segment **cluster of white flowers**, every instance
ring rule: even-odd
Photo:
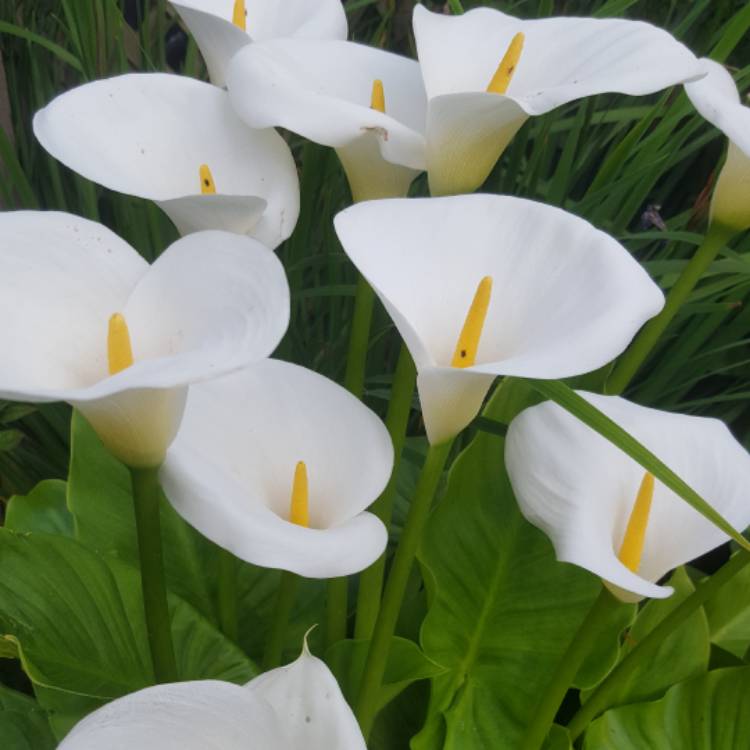
[[[97,81],[63,94],[35,115],[34,131],[46,150],[78,173],[111,189],[157,202],[183,235],[151,266],[106,227],[67,214],[24,212],[0,214],[0,307],[13,310],[15,324],[1,331],[0,398],[30,401],[67,400],[85,415],[114,454],[131,467],[160,467],[164,490],[179,513],[209,538],[246,561],[318,578],[355,574],[383,554],[387,538],[383,524],[365,510],[386,486],[393,464],[392,442],[378,418],[343,388],[296,365],[268,359],[289,325],[289,291],[283,267],[272,251],[293,232],[299,211],[298,171],[278,126],[337,150],[357,204],[336,216],[335,228],[348,256],[381,299],[413,356],[428,439],[435,445],[451,439],[473,420],[498,374],[550,380],[587,373],[615,359],[664,304],[663,294],[624,247],[580,218],[554,207],[514,197],[474,194],[524,121],[577,98],[608,92],[642,95],[683,82],[698,111],[731,138],[728,160],[716,187],[711,220],[738,232],[750,226],[750,110],[740,104],[731,76],[715,62],[700,60],[669,34],[646,23],[615,19],[552,18],[524,21],[484,7],[453,18],[417,6],[413,15],[418,61],[349,41],[341,0],[173,1],[204,55],[213,84],[167,74],[133,74]],[[656,581],[670,569],[720,544],[726,537],[623,453],[550,402],[525,411],[510,427],[505,459],[522,512],[553,539],[559,558],[595,571],[623,598],[669,595]],[[117,701],[84,720],[62,745],[68,750],[102,747],[245,747],[248,734],[262,747],[364,748],[350,712],[325,666],[306,653],[296,665],[252,681],[246,690],[213,682],[157,687]],[[658,412],[616,398],[585,394],[587,399],[650,448],[738,528],[750,523],[750,507],[740,496],[750,477],[750,458],[720,422]],[[405,199],[412,179],[426,170],[433,198]],[[210,738],[194,719],[203,711],[217,717]],[[153,720],[132,722],[158,705]]]

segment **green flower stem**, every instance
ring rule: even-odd
[[[348,577],[343,577],[328,579],[327,589],[325,643],[326,649],[335,643],[346,638],[347,632],[348,598]]]
[[[238,604],[237,581],[237,559],[228,551],[224,549],[219,549],[218,566],[218,605],[219,621],[221,630],[233,643],[238,641]]]
[[[620,357],[606,383],[606,393],[618,395],[623,392],[655,346],[661,336],[687,299],[697,284],[734,232],[718,224],[711,224],[703,242],[687,265],[667,296],[665,305],[661,312],[644,326],[626,352]]]
[[[364,278],[359,274],[357,283],[344,382],[346,389],[356,397],[361,398],[363,394],[369,338],[375,298],[373,290]],[[348,606],[348,581],[346,577],[329,579],[327,595],[325,641],[326,648],[346,637],[346,625]]]
[[[297,575],[288,571],[282,571],[277,596],[272,625],[266,644],[262,665],[264,671],[278,667],[281,662],[282,653],[290,618],[295,600],[299,579]]]
[[[449,5],[453,14],[456,15],[464,13],[464,10],[460,1],[461,0],[448,0]]]
[[[394,446],[394,468],[389,482],[386,488],[370,509],[389,529],[396,492],[396,476],[403,448],[412,401],[416,378],[415,366],[406,346],[402,344],[395,372],[385,423]],[[354,639],[371,639],[379,612],[386,558],[385,552],[381,557],[361,574],[358,596]]]
[[[173,647],[164,570],[160,524],[160,507],[161,491],[158,479],[158,467],[152,468],[130,468],[133,494],[146,628],[153,665],[155,679],[157,683],[175,682],[178,678],[175,654]]]
[[[378,697],[384,674],[392,638],[414,560],[437,488],[452,445],[452,440],[439,445],[430,446],[386,584],[381,607],[374,630],[368,654],[362,683],[356,706],[356,714],[365,738],[369,736],[377,711]]]
[[[364,391],[364,385],[367,355],[369,344],[369,337],[373,313],[375,296],[374,292],[364,277],[359,274],[356,289],[355,298],[344,381],[344,387],[357,397],[361,398]]]
[[[569,644],[537,705],[521,746],[521,750],[540,750],[551,728],[558,710],[582,663],[589,651],[600,625],[610,611],[620,603],[605,586],[601,591]]]
[[[750,563],[750,553],[741,550],[719,570],[703,582],[697,585],[696,590],[670,613],[650,632],[645,636],[594,691],[569,723],[568,730],[573,741],[582,734],[592,720],[609,706],[612,698],[640,665],[649,658],[664,640],[696,610],[718,592],[720,588],[728,582]]]

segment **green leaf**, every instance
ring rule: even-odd
[[[238,572],[239,630],[238,643],[249,656],[258,661],[262,658],[272,622],[280,580],[280,571],[263,568],[240,562]],[[302,578],[298,583],[294,606],[287,629],[283,651],[283,661],[290,661],[297,658],[301,650],[305,634],[314,626],[325,622],[326,581]],[[315,627],[307,638],[310,648],[315,652],[322,644],[323,628]]]
[[[71,423],[71,460],[68,484],[68,506],[75,519],[76,538],[90,548],[102,554],[111,555],[134,566],[138,567],[138,554],[130,476],[128,469],[110,455],[88,423],[79,413],[75,412]],[[215,581],[217,568],[216,547],[183,521],[164,497],[161,504],[161,524],[167,585],[170,590],[188,602],[212,622],[216,622],[214,591],[210,582]]]
[[[4,21],[0,21],[0,35],[4,34],[8,34],[20,37],[45,48],[51,52],[60,59],[73,67],[80,72],[84,72],[79,59],[63,48],[47,39],[24,28]]]
[[[750,646],[750,604],[748,600],[748,591],[750,591],[750,566],[745,568],[723,587],[719,591],[715,596],[706,603],[705,608],[709,625],[711,641],[726,651],[742,659]]]
[[[425,729],[413,743],[413,748],[443,748],[447,750],[472,750],[516,746],[533,714],[540,693],[598,592],[599,582],[586,571],[556,561],[551,544],[543,534],[520,516],[503,464],[504,440],[498,436],[480,432],[452,466],[445,496],[428,523],[419,558],[434,581],[434,596],[422,629],[422,647],[427,657],[449,669],[446,673],[433,679],[432,701]],[[503,420],[504,396],[500,390],[484,414],[489,418]],[[445,725],[445,740],[441,743],[443,721]]]
[[[11,452],[21,443],[24,437],[23,433],[21,431],[14,429],[8,429],[6,430],[0,430],[0,452]]]
[[[573,746],[567,729],[557,724],[553,724],[549,735],[544,744],[544,750],[572,750]]]
[[[55,725],[56,730],[62,732],[89,710],[108,700],[147,686],[153,681],[140,593],[140,576],[135,569],[119,561],[100,557],[72,539],[44,534],[20,534],[0,528],[0,569],[4,570],[0,588],[0,633],[16,644],[24,669],[34,684],[40,701],[47,708],[64,715]],[[241,683],[252,678],[258,671],[241,651],[218,632],[187,603],[172,595],[170,602],[173,635],[181,679],[225,679]]]
[[[438,676],[446,670],[428,658],[413,641],[395,636],[392,641],[381,691],[380,708],[390,702],[413,682]],[[370,640],[356,640],[346,639],[333,644],[326,652],[326,661],[334,674],[348,702],[353,705],[356,699],[356,693],[360,686],[369,648]]]
[[[73,519],[66,506],[66,483],[61,480],[45,480],[39,483],[27,496],[15,496],[11,498],[6,510],[5,527],[18,532],[42,532],[67,536],[73,536]]]
[[[9,424],[33,413],[36,411],[36,406],[25,404],[12,402],[0,401],[0,424]]]
[[[0,684],[0,735],[3,750],[54,750],[57,744],[48,722],[46,714],[32,698],[10,689]]]
[[[750,551],[750,543],[730,523],[651,452],[617,424],[563,382],[557,381],[527,380],[537,391],[569,412],[619,448],[678,495],[697,511],[738,543],[742,547]]]
[[[592,723],[585,736],[584,750],[643,750],[650,747],[656,750],[736,750],[747,747],[750,730],[750,666],[717,670],[672,687],[660,701],[637,704],[611,710]]]
[[[649,659],[643,661],[621,686],[620,691],[610,699],[609,707],[659,698],[673,684],[707,671],[710,652],[708,624],[703,608],[698,608],[673,631],[659,646]],[[677,568],[668,582],[676,591],[670,598],[649,600],[640,611],[632,627],[626,636],[621,658],[627,656],[637,644],[673,610],[696,590],[684,568]],[[591,691],[583,691],[581,698],[584,703]]]
[[[624,646],[621,638],[623,631],[632,624],[636,611],[636,605],[621,603],[617,606],[613,606],[608,608],[598,630],[591,635],[592,646],[580,667],[573,684],[580,689],[593,688],[608,674],[622,656]]]
[[[368,750],[408,750],[411,737],[418,733],[423,724],[429,698],[429,683],[425,681],[413,683],[379,713],[368,742]]]

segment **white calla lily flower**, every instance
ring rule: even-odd
[[[711,222],[715,221],[736,233],[750,228],[750,108],[742,103],[734,80],[727,70],[720,64],[709,59],[700,59],[707,75],[698,81],[685,85],[686,93],[700,114],[728,137],[729,141],[726,160],[715,186],[711,206]]]
[[[171,0],[193,36],[205,60],[211,81],[218,86],[224,86],[226,81],[226,70],[231,59],[241,48],[253,42],[282,38],[346,39],[348,32],[348,24],[341,0]]]
[[[354,206],[336,215],[335,228],[346,252],[380,297],[412,354],[418,373],[417,383],[428,438],[433,445],[457,435],[476,415],[496,375],[510,375],[547,379],[563,378],[595,370],[623,352],[640,326],[660,311],[665,300],[661,291],[619,243],[581,219],[560,209],[520,198],[486,195],[376,201]]]
[[[264,360],[232,375],[191,387],[181,431],[168,452],[160,476],[165,493],[177,511],[205,536],[243,560],[266,567],[279,568],[313,578],[328,578],[354,574],[371,564],[384,551],[388,536],[381,521],[364,510],[378,497],[389,479],[393,463],[393,448],[387,431],[377,416],[347,391],[326,378],[304,368],[280,361]]]
[[[64,213],[23,211],[0,214],[0,314],[7,323],[0,332],[3,363],[0,369],[0,399],[34,402],[67,401],[83,413],[109,448],[122,462],[135,467],[158,466],[180,424],[188,384],[230,372],[270,354],[284,333],[289,321],[289,290],[282,265],[269,249],[248,237],[217,231],[196,233],[175,242],[150,266],[132,247],[102,225]]]
[[[547,402],[524,411],[511,423],[506,440],[505,460],[511,482],[523,515],[550,537],[560,561],[576,564],[596,574],[624,601],[638,601],[644,597],[667,598],[673,589],[655,583],[669,571],[719,546],[730,538],[623,452],[556,404]],[[746,494],[750,478],[750,457],[720,420],[666,412],[640,406],[619,397],[580,393],[586,399],[644,445],[690,485],[736,528],[743,529],[750,524],[750,503]]]
[[[419,5],[414,10],[413,23],[418,55],[429,100],[427,120],[427,154],[429,182],[433,195],[472,192],[483,183],[506,146],[528,117],[544,114],[557,107],[580,98],[608,92],[643,95],[704,75],[695,55],[665,31],[644,22],[626,20],[565,17],[523,20],[489,8],[476,8],[456,17],[430,12]]]
[[[59,746],[59,750],[202,750],[364,750],[365,743],[353,714],[346,702],[334,677],[324,663],[309,653],[306,647],[299,659],[291,665],[270,671],[254,679],[244,687],[212,680],[165,684],[147,688],[115,700],[92,713],[77,724]]]
[[[36,137],[49,153],[84,177],[119,192],[155,201],[167,214],[182,234],[207,229],[222,229],[254,237],[273,249],[291,235],[299,214],[299,185],[296,167],[288,145],[274,129],[251,130],[233,112],[226,92],[209,84],[181,76],[155,73],[151,74],[130,74],[88,83],[59,96],[34,116],[33,126]]]
[[[295,40],[272,41],[250,45],[237,54],[230,65],[227,81],[231,102],[241,118],[254,128],[283,127],[312,141],[336,149],[346,172],[355,201],[378,198],[404,196],[415,176],[425,168],[425,138],[426,99],[418,62],[378,49],[344,41]]]

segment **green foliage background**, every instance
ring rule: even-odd
[[[5,507],[5,528],[0,531],[0,658],[0,735],[12,750],[45,750],[82,714],[107,699],[148,684],[142,616],[135,600],[137,574],[127,473],[104,452],[92,432],[61,404],[37,408],[0,403],[0,496]],[[398,655],[386,676],[387,699],[402,694],[382,712],[373,736],[373,748],[404,749],[415,734],[414,749],[511,747],[533,709],[533,700],[596,593],[594,578],[554,562],[548,541],[519,516],[502,467],[502,436],[484,431],[481,419],[456,448],[466,448],[449,475],[443,499],[430,522],[411,591],[399,625]],[[564,207],[617,237],[667,291],[702,238],[712,180],[725,148],[725,138],[695,114],[681,88],[648,97],[598,96],[565,106],[524,125],[487,181],[486,191],[519,195]],[[4,209],[62,209],[104,222],[152,260],[177,234],[156,206],[94,186],[57,163],[42,150],[31,133],[31,115],[57,94],[83,82],[128,71],[173,70],[181,56],[174,12],[165,0],[145,0],[137,31],[125,22],[120,0],[0,0],[0,46],[4,77],[0,83],[0,204]],[[748,716],[750,620],[740,582],[678,631],[586,736],[584,748],[623,747],[739,747],[750,738],[746,725],[730,736],[725,726],[735,714]],[[750,448],[750,235],[744,234],[718,258],[626,394],[641,404],[723,418]],[[302,207],[294,235],[279,250],[292,288],[292,324],[276,355],[342,380],[356,276],[335,237],[331,217],[351,200],[335,153],[288,135],[301,169]],[[262,651],[279,575],[244,564],[240,572],[240,636],[236,644],[219,632],[215,600],[216,548],[183,523],[165,503],[162,510],[173,621],[182,676],[248,680]],[[695,51],[730,64],[742,92],[750,85],[750,7],[742,0],[509,0],[483,3],[526,18],[556,14],[639,17],[665,27]],[[413,55],[409,0],[347,0],[352,39]],[[563,713],[563,719],[629,648],[623,630],[646,633],[661,617],[656,604],[626,609],[598,640]],[[383,414],[400,343],[387,315],[377,309],[368,360],[365,400]],[[323,619],[323,584],[307,580],[298,592],[286,652],[294,654],[307,627]],[[417,403],[400,472],[394,539],[424,451]],[[530,402],[535,396],[510,380],[494,395],[488,414],[505,424],[513,415],[508,403]],[[347,640],[327,656],[345,688],[356,677],[361,646]],[[712,738],[694,735],[691,706],[711,700],[717,714],[703,725]],[[206,77],[195,43],[188,40],[180,73]],[[680,569],[673,581],[680,597],[702,574]],[[422,177],[413,187],[414,195],[427,194]],[[584,382],[592,388],[600,382],[595,374]],[[40,628],[40,612],[53,629]],[[554,739],[569,747],[562,730]]]

